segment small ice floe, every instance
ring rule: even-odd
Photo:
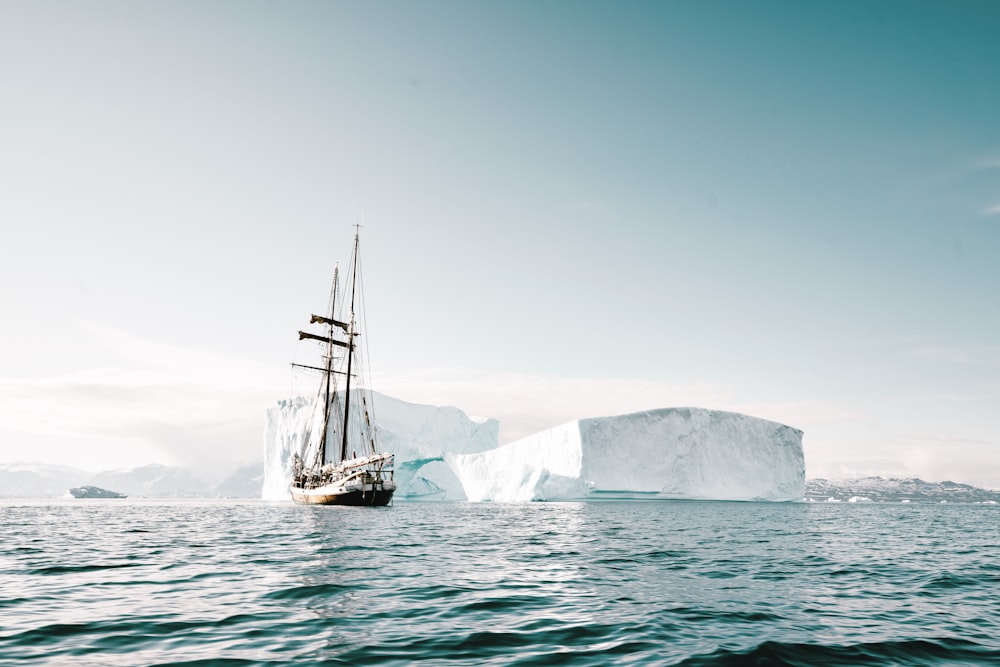
[[[830,496],[832,497],[828,497],[826,502],[833,503],[837,503],[842,502],[840,499]]]
[[[906,504],[904,503],[909,503],[912,502],[908,499],[904,499],[899,502]]]
[[[872,502],[871,498],[860,496],[852,496],[848,501],[849,503],[868,502]]]

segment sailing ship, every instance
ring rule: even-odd
[[[365,372],[360,326],[363,314],[363,293],[358,256],[359,234],[356,228],[345,293],[346,299],[338,295],[339,268],[335,268],[327,316],[312,314],[310,324],[322,326],[321,333],[299,331],[299,339],[318,343],[322,352],[320,365],[291,364],[319,373],[321,380],[310,428],[303,440],[302,451],[293,454],[290,490],[293,501],[300,504],[371,506],[384,506],[390,503],[396,487],[393,469],[393,454],[380,451],[371,392],[364,384]],[[339,392],[338,379],[343,379],[344,390]]]

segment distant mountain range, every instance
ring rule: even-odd
[[[1000,491],[979,488],[949,481],[941,482],[928,482],[915,478],[899,479],[895,478],[868,477],[864,478],[843,480],[812,479],[806,481],[806,499],[810,501],[835,502],[892,502],[938,503],[942,502],[965,503],[1000,503]]]
[[[236,469],[219,484],[210,484],[185,468],[152,464],[128,470],[105,471],[95,474],[70,467],[38,463],[0,463],[0,498],[29,498],[68,497],[70,488],[88,485],[123,493],[130,497],[169,498],[260,498],[263,479],[263,464],[246,465]],[[844,480],[811,479],[806,482],[806,500],[817,502],[854,502],[975,503],[1000,503],[1000,491],[979,488],[954,482],[927,482],[914,478],[904,479],[868,477]]]
[[[128,470],[112,470],[95,474],[71,467],[36,463],[0,463],[0,497],[39,498],[68,496],[70,487],[94,486],[126,494],[130,497],[173,498],[259,498],[263,479],[263,464],[242,466],[219,484],[210,484],[185,468],[152,464]]]

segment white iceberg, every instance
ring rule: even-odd
[[[457,408],[412,404],[375,393],[372,398],[383,450],[395,454],[396,500],[524,501],[619,497],[775,501],[796,500],[804,498],[804,462],[800,431],[788,426],[736,413],[694,408],[668,408],[620,416],[576,420],[500,447],[496,420],[472,420]],[[290,455],[299,450],[313,417],[313,399],[298,398],[282,401],[267,411],[264,437],[265,459],[262,499],[289,500]]]
[[[373,392],[373,414],[378,427],[381,450],[395,455],[396,499],[434,499],[465,500],[462,485],[442,457],[449,453],[472,453],[497,448],[500,424],[495,420],[473,420],[456,408],[413,404]],[[261,497],[266,500],[290,500],[291,454],[301,451],[304,439],[314,417],[314,399],[300,397],[281,401],[266,412],[264,436],[265,463]]]
[[[736,413],[694,408],[667,408],[619,416],[576,420],[489,451],[472,454],[448,454],[444,458],[456,473],[469,500],[506,502],[618,497],[640,497],[686,499],[788,501],[804,498],[805,472],[801,430],[777,423]]]

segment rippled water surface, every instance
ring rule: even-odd
[[[837,505],[671,502],[522,504],[400,503],[390,508],[298,507],[257,502],[61,501],[4,501],[0,506],[0,664],[143,665],[176,663],[255,664],[626,665],[795,665],[1000,664],[1000,508],[993,506],[921,505]]]

